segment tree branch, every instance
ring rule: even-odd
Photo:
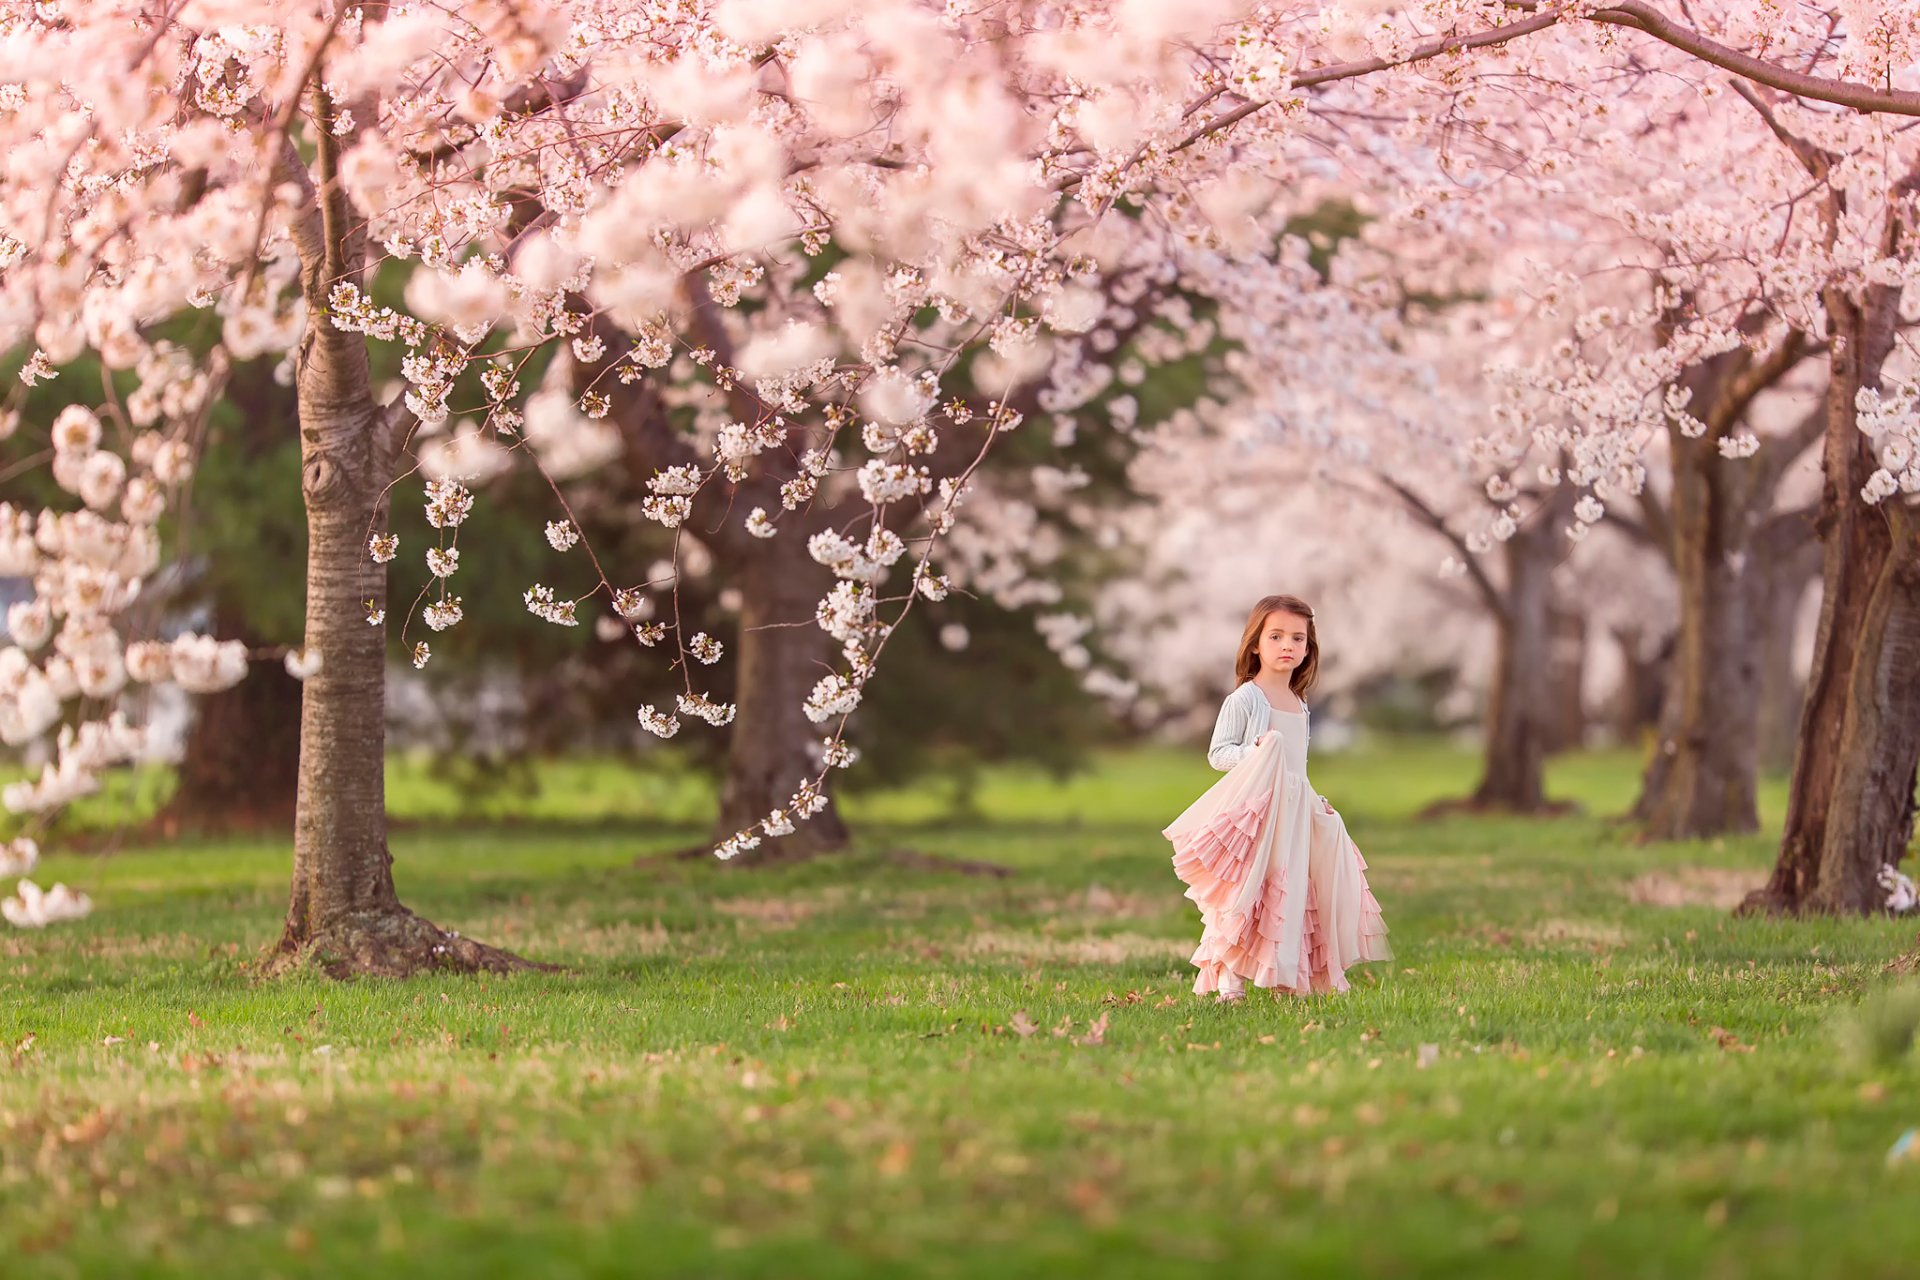
[[[1671,515],[1662,499],[1644,486],[1638,497],[1648,543],[1658,549],[1671,562],[1673,555],[1673,527]]]
[[[1764,486],[1771,488],[1790,465],[1823,438],[1827,424],[1827,408],[1824,397],[1791,431],[1780,435],[1763,438],[1761,447],[1749,464],[1759,469]]]
[[[1664,555],[1669,555],[1670,542],[1659,537],[1646,521],[1610,509],[1606,516],[1606,523],[1627,536],[1630,541]]]
[[[1920,92],[1881,88],[1794,71],[1723,45],[1665,16],[1643,0],[1623,0],[1586,16],[1594,22],[1639,30],[1671,46],[1743,78],[1799,97],[1832,103],[1859,111],[1920,116]],[[1531,12],[1540,9],[1539,0],[1507,0],[1516,8]]]
[[[1808,550],[1817,549],[1815,522],[1818,506],[1810,505],[1792,510],[1776,512],[1766,518],[1755,533],[1752,544],[1755,551],[1776,566],[1783,566],[1798,575],[1812,573],[1806,566]]]
[[[1449,527],[1445,518],[1409,487],[1383,474],[1375,473],[1379,481],[1399,498],[1417,519],[1453,545],[1460,553],[1468,573],[1486,608],[1502,621],[1508,618],[1509,610],[1503,594],[1486,573],[1478,557],[1467,546],[1464,539]]]
[[[1737,80],[1732,85],[1735,92],[1755,110],[1773,133],[1796,157],[1811,176],[1818,180],[1824,180],[1835,159],[1833,154],[1798,136],[1786,128],[1769,105],[1749,85]]]
[[[1636,30],[1742,78],[1734,85],[1807,164],[1809,145],[1787,132],[1743,80],[1763,84],[1801,98],[1827,102],[1857,110],[1920,117],[1920,92],[1882,88],[1795,71],[1733,49],[1671,19],[1639,0],[1628,0],[1582,15],[1545,7],[1543,0],[1505,0],[1510,8],[1533,15],[1520,21],[1461,36],[1450,36],[1424,42],[1399,58],[1374,58],[1307,70],[1293,79],[1291,88],[1304,89],[1355,78],[1472,49],[1495,46],[1575,19]],[[1271,100],[1244,103],[1204,122],[1177,141],[1172,150],[1181,150],[1262,110]],[[1079,184],[1077,175],[1058,184],[1063,191]]]
[[[1780,345],[1759,362],[1747,365],[1728,379],[1706,419],[1710,434],[1719,436],[1742,418],[1758,394],[1774,385],[1796,367],[1805,354],[1806,334],[1797,328],[1789,330]]]

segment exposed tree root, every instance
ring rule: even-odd
[[[1558,817],[1576,815],[1582,811],[1577,803],[1569,801],[1547,801],[1537,806],[1521,808],[1501,803],[1479,800],[1475,796],[1437,801],[1420,811],[1418,818],[1423,821],[1455,816],[1481,816]]]
[[[360,976],[405,977],[432,972],[461,973],[509,973],[519,971],[557,971],[557,966],[535,962],[446,930],[404,908],[394,910],[350,915],[333,920],[311,939],[285,937],[262,959],[262,976],[278,976],[311,966],[336,979]]]

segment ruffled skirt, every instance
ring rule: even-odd
[[[1246,984],[1298,994],[1348,990],[1346,971],[1356,964],[1391,959],[1381,907],[1367,884],[1366,864],[1339,815],[1325,812],[1302,774],[1288,768],[1281,745],[1276,738],[1255,749],[1163,831],[1174,847],[1173,866],[1202,915],[1203,935],[1191,962],[1199,969],[1194,992],[1238,993]]]

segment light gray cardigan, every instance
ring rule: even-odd
[[[1210,766],[1222,772],[1230,771],[1253,747],[1255,740],[1269,725],[1269,703],[1264,693],[1255,683],[1248,681],[1234,690],[1223,702],[1210,743],[1207,756]]]

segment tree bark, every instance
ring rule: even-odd
[[[1811,533],[1795,516],[1771,514],[1781,474],[1816,439],[1822,420],[1815,414],[1793,431],[1769,438],[1754,458],[1728,458],[1720,450],[1758,395],[1790,373],[1806,355],[1805,338],[1795,329],[1762,358],[1744,346],[1695,364],[1679,380],[1702,431],[1690,437],[1677,423],[1668,428],[1672,485],[1665,510],[1650,497],[1642,499],[1676,576],[1679,620],[1670,679],[1656,743],[1633,814],[1653,839],[1688,839],[1758,829],[1757,783],[1764,664],[1771,635],[1784,629],[1789,644],[1793,619],[1774,608],[1774,558]],[[1756,310],[1742,327],[1759,331],[1767,316]]]
[[[1666,697],[1665,688],[1672,655],[1671,638],[1650,654],[1641,630],[1636,627],[1613,629],[1614,638],[1621,651],[1624,670],[1621,686],[1615,696],[1612,715],[1614,738],[1621,743],[1639,743],[1648,731],[1657,729]]]
[[[1920,537],[1913,512],[1898,496],[1879,508],[1866,505],[1858,494],[1876,465],[1868,441],[1857,428],[1855,398],[1860,388],[1879,385],[1881,368],[1891,349],[1899,304],[1898,290],[1874,285],[1858,300],[1835,288],[1824,298],[1833,338],[1823,457],[1823,490],[1818,528],[1823,544],[1823,595],[1819,627],[1791,783],[1787,822],[1772,878],[1743,905],[1749,911],[1860,914],[1877,910],[1885,895],[1876,882],[1881,869],[1901,859],[1911,832],[1915,765],[1920,759]]]
[[[387,530],[387,486],[395,471],[393,431],[372,396],[365,338],[337,329],[327,320],[327,300],[336,281],[353,278],[361,256],[344,194],[336,179],[337,149],[325,90],[316,86],[319,179],[309,189],[315,205],[293,226],[311,318],[295,363],[308,543],[304,646],[322,665],[303,685],[293,875],[284,931],[269,968],[280,971],[312,961],[334,977],[363,974],[400,976],[431,969],[507,971],[526,962],[439,928],[401,905],[392,879],[384,810],[385,626],[367,624],[368,601],[385,606],[386,570],[369,555],[369,536]],[[306,171],[294,160],[288,168],[303,177]]]
[[[1757,733],[1759,769],[1764,775],[1783,776],[1792,768],[1797,731],[1804,705],[1805,684],[1794,663],[1795,626],[1808,586],[1820,579],[1820,548],[1809,520],[1794,518],[1795,531],[1789,545],[1763,546],[1755,563],[1760,575],[1757,598],[1757,616],[1765,619],[1761,655],[1761,683]]]
[[[1552,574],[1564,553],[1563,492],[1559,490],[1537,518],[1504,543],[1507,572],[1503,611],[1499,616],[1496,662],[1487,717],[1488,728],[1482,777],[1469,802],[1475,807],[1537,813],[1548,808],[1544,783],[1544,767],[1552,732],[1553,683],[1551,662],[1553,598]]]
[[[786,809],[828,727],[808,721],[801,708],[816,681],[835,669],[836,646],[814,621],[815,606],[834,580],[806,551],[807,536],[830,523],[831,512],[790,512],[775,539],[761,540],[745,533],[738,512],[759,506],[778,511],[781,485],[798,474],[796,450],[781,448],[762,453],[752,472],[728,492],[713,484],[696,496],[690,526],[702,529],[702,540],[742,595],[740,621],[732,649],[735,672],[735,705],[714,833],[717,841],[756,827],[776,809]],[[668,419],[666,405],[651,379],[601,388],[613,396],[623,443],[625,481],[638,492],[659,469],[707,463]],[[820,783],[830,805],[810,819],[796,820],[794,831],[735,857],[733,865],[752,866],[799,859],[846,847],[850,834],[832,799],[831,771]],[[690,298],[700,334],[727,365],[732,361],[731,344],[703,290]],[[744,420],[758,421],[766,410],[737,383],[729,392],[732,410]],[[628,340],[600,322],[595,328],[615,351],[623,351]]]
[[[1586,742],[1588,723],[1585,702],[1585,678],[1587,654],[1586,619],[1583,614],[1562,605],[1551,610],[1550,681],[1552,689],[1551,718],[1546,747],[1548,755],[1578,748]]]
[[[1660,739],[1636,809],[1652,839],[1680,839],[1757,829],[1757,709],[1759,700],[1763,619],[1755,616],[1754,585],[1758,577],[1750,558],[1751,498],[1730,468],[1744,464],[1719,457],[1714,432],[1692,439],[1672,430],[1673,488],[1670,513],[1673,564],[1679,586],[1680,618],[1668,706],[1663,713]]]
[[[815,605],[832,585],[831,575],[809,557],[802,534],[795,528],[763,543],[733,567],[743,598],[737,642],[737,712],[732,727],[715,835],[721,839],[756,826],[775,809],[784,809],[807,772],[813,749],[828,727],[810,721],[801,709],[815,682],[835,669],[836,645],[814,622]],[[741,855],[736,861],[756,863],[797,859],[845,847],[850,835],[835,805],[828,808],[798,825],[793,833]]]

